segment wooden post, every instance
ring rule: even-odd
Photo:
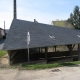
[[[10,58],[10,53],[8,53],[8,57],[9,65],[11,65]]]
[[[80,60],[80,44],[78,44],[78,60]]]
[[[71,58],[73,58],[72,50],[72,46],[70,49]]]
[[[40,47],[39,49],[39,54],[40,52]]]
[[[8,51],[8,57],[9,65],[11,65],[10,53],[10,51]]]
[[[54,45],[53,47],[53,53],[54,51]]]
[[[56,45],[55,47],[55,53],[56,51]]]
[[[73,51],[72,45],[67,45],[68,48],[70,53],[71,58],[73,58],[72,49]]]
[[[40,51],[42,54],[42,48],[41,46]]]
[[[47,61],[47,55],[48,49],[49,48],[45,47],[45,58]]]

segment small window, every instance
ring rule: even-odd
[[[55,40],[56,39],[55,36],[51,36],[49,35],[50,38]]]
[[[80,35],[76,35],[79,37],[80,37]]]

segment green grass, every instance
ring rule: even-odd
[[[7,51],[0,50],[0,57],[5,56],[3,55],[7,54]]]
[[[10,67],[16,68],[29,70],[32,70],[39,69],[37,70],[42,69],[54,68],[58,67],[67,66],[80,64],[80,61],[73,61],[75,62],[70,62],[58,63],[46,64],[21,64],[16,66],[12,66]]]

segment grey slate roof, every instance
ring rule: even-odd
[[[27,33],[29,30],[31,39],[29,47],[31,48],[40,47],[52,46],[63,45],[73,44],[80,43],[80,39],[79,34],[80,36],[80,31],[73,29],[66,28],[54,26],[40,23],[38,23],[27,21],[15,19],[13,19],[11,26],[11,27],[7,36],[7,38],[4,45],[3,49],[9,50],[22,49],[26,49],[27,47]],[[51,38],[52,37],[54,38]]]

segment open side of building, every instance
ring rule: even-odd
[[[45,58],[43,59],[48,60],[48,57],[51,56],[56,57],[60,55],[61,56],[63,55],[64,56],[62,53],[60,54],[59,53],[61,52],[50,53],[48,51],[48,47],[52,46],[53,47],[54,45],[55,49],[56,52],[56,46],[62,45],[66,45],[67,46],[69,50],[69,55],[66,51],[65,55],[66,56],[71,57],[73,57],[72,51],[76,43],[77,45],[78,43],[78,47],[77,54],[79,59],[80,55],[80,31],[78,30],[66,28],[55,26],[39,23],[38,23],[27,21],[17,19],[13,19],[10,29],[5,42],[3,49],[8,50],[10,64],[14,64],[15,62],[19,63],[17,62],[26,62],[28,61],[27,56],[28,58],[27,48],[28,50],[27,43],[27,33],[29,30],[31,39],[29,46],[30,50],[30,59],[31,61],[35,60],[34,61],[38,59],[42,59]],[[44,53],[40,50],[43,50],[40,48],[44,48]]]

